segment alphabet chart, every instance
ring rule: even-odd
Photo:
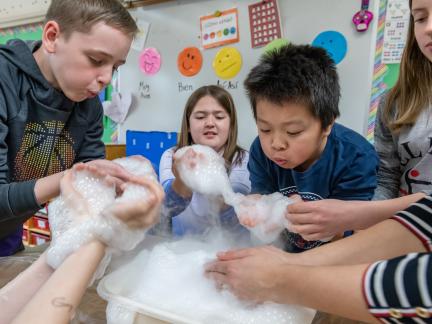
[[[277,0],[264,0],[257,3],[249,5],[249,16],[251,35],[251,42],[252,48],[260,47],[265,45],[275,39],[282,37],[280,19],[278,7]]]
[[[408,1],[402,0],[388,0],[385,21],[384,38],[383,42],[382,63],[385,64],[389,64],[400,63],[402,54],[405,44],[408,31],[410,13]]]

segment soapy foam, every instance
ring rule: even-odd
[[[311,319],[311,312],[299,307],[272,303],[256,305],[240,301],[227,290],[217,290],[214,282],[204,276],[204,264],[215,259],[216,252],[232,248],[231,240],[217,232],[208,237],[206,242],[190,238],[186,238],[179,241],[158,243],[155,247],[142,250],[131,262],[105,277],[98,287],[98,291],[103,295],[108,293],[124,297],[128,300],[136,302],[148,309],[156,309],[161,313],[181,318],[188,323],[258,323],[262,324],[271,323],[304,323]],[[122,306],[121,316],[115,314],[119,308],[115,304],[107,309],[107,318],[114,320],[108,324],[129,324],[128,320],[134,311],[134,307],[127,303]]]
[[[180,161],[178,168],[180,176],[187,186],[196,192],[214,196],[218,195],[222,196],[226,204],[233,206],[237,216],[248,212],[248,217],[257,224],[254,226],[247,226],[250,232],[262,242],[267,244],[275,241],[283,230],[291,225],[285,217],[286,207],[293,202],[288,198],[279,193],[274,193],[270,195],[262,195],[258,198],[253,200],[239,193],[234,193],[231,187],[223,159],[219,154],[210,147],[196,144],[197,145],[187,146],[180,149],[175,153],[175,158]],[[190,148],[199,155],[194,158],[187,158],[181,159]],[[193,161],[193,168],[191,165]]]
[[[74,182],[75,189],[79,192],[87,203],[88,210],[86,214],[84,206],[72,206],[67,197],[61,195],[49,204],[49,220],[52,230],[52,241],[47,253],[47,263],[56,269],[67,256],[76,251],[79,247],[95,238],[99,239],[110,246],[96,274],[96,278],[101,276],[110,260],[112,253],[116,250],[132,250],[144,237],[147,230],[137,229],[130,229],[122,222],[110,213],[110,209],[114,204],[118,204],[139,199],[148,199],[149,193],[145,187],[135,184],[128,184],[121,196],[116,198],[115,187],[107,184],[84,169],[83,171],[76,172]],[[114,161],[130,172],[140,176],[145,176],[157,182],[157,178],[148,160],[133,158],[122,158]]]

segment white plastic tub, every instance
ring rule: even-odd
[[[186,306],[183,300],[188,300],[192,290],[188,288],[194,285],[188,285],[185,289],[170,291],[170,294],[158,295],[159,290],[155,291],[159,297],[154,297],[153,283],[158,287],[172,287],[169,281],[146,280],[153,273],[157,273],[157,269],[151,267],[149,262],[153,247],[156,246],[153,251],[165,245],[158,245],[158,241],[153,238],[149,237],[141,248],[141,254],[129,264],[118,269],[101,280],[97,289],[99,295],[108,302],[115,311],[109,313],[120,314],[113,316],[118,318],[111,318],[110,323],[144,324],[169,323],[194,324],[206,322],[219,323],[226,323],[227,314],[234,315],[236,323],[241,317],[241,323],[245,322],[252,323],[264,315],[267,323],[274,318],[285,319],[280,321],[292,324],[306,324],[311,323],[315,314],[314,310],[299,307],[271,304],[271,313],[266,312],[259,314],[242,306],[239,314],[237,310],[236,301],[232,294],[229,298],[231,309],[220,308],[218,304],[203,299],[195,300]],[[147,303],[140,302],[134,297],[137,291],[146,291]],[[150,290],[146,289],[138,290],[140,280],[150,284]],[[181,302],[175,306],[170,306],[169,300],[171,296]],[[172,277],[182,272],[181,267],[176,267]],[[195,251],[203,246],[197,245],[187,246]],[[182,254],[185,263],[192,262]],[[173,249],[174,253],[185,252],[183,245],[181,252]],[[267,314],[277,314],[277,315],[267,317]],[[208,315],[209,320],[203,320]],[[278,324],[276,320],[270,323]],[[205,314],[204,318],[198,314]],[[225,301],[226,296],[221,296]],[[234,313],[231,312],[234,306]],[[151,269],[146,269],[149,265]],[[193,278],[197,278],[194,274]]]

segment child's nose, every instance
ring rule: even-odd
[[[272,137],[271,146],[274,150],[281,150],[286,149],[287,145],[286,142],[282,136],[276,135]]]
[[[106,67],[101,70],[97,78],[98,83],[102,84],[102,87],[106,86],[110,83],[112,76],[113,71],[111,68],[107,67]]]
[[[205,121],[205,126],[214,126],[215,123],[214,118],[213,116],[208,116]]]
[[[428,17],[427,19],[426,32],[430,35],[432,35],[432,17]]]

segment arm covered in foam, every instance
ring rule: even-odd
[[[163,187],[165,194],[164,207],[165,213],[161,216],[170,218],[179,214],[187,208],[191,201],[191,197],[184,197],[176,192],[175,188],[173,188],[173,184],[176,179],[176,177],[173,172],[173,159],[174,149],[172,148],[165,151],[162,156],[160,161],[159,172],[159,181]]]

